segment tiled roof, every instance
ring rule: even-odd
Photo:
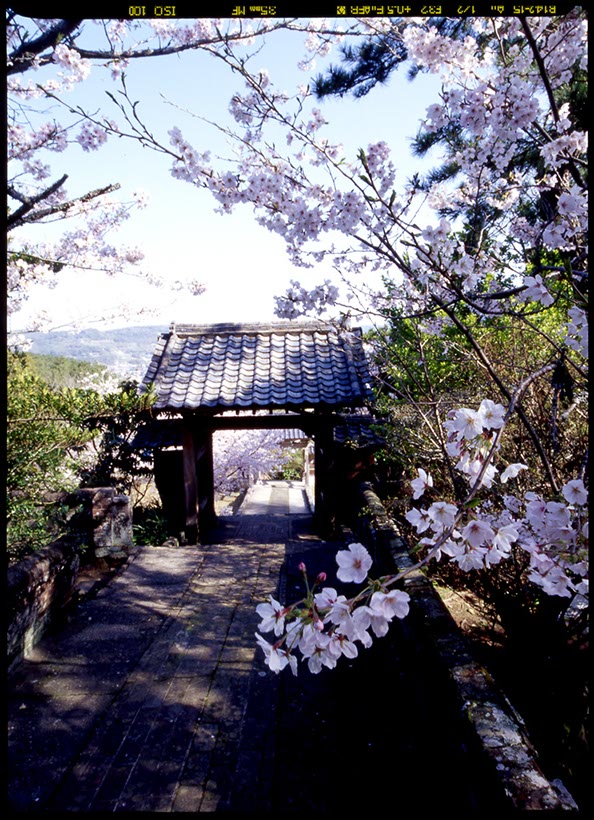
[[[155,409],[172,411],[191,410],[208,410],[214,412],[270,408],[301,408],[310,407],[337,408],[362,406],[371,400],[371,381],[363,349],[360,330],[341,330],[321,322],[264,324],[172,325],[169,331],[160,336],[141,388],[153,381],[157,397]]]
[[[349,446],[355,448],[379,448],[385,446],[385,439],[380,431],[381,427],[377,419],[369,415],[341,415],[340,420],[334,428],[334,440],[336,444]]]

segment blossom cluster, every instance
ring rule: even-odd
[[[568,311],[569,322],[567,330],[567,335],[565,339],[565,343],[586,358],[588,357],[588,320],[584,310],[576,306],[572,308]]]
[[[367,648],[373,644],[373,637],[385,637],[393,618],[405,618],[409,610],[409,595],[401,590],[388,588],[394,579],[384,578],[374,581],[368,579],[368,573],[372,566],[372,557],[361,543],[351,543],[347,549],[339,551],[336,556],[338,566],[337,577],[340,582],[360,584],[367,581],[366,586],[356,597],[349,599],[332,587],[319,587],[326,579],[326,573],[320,573],[311,588],[307,582],[307,569],[303,563],[300,568],[307,585],[307,596],[302,600],[286,607],[270,596],[268,602],[259,604],[256,610],[261,619],[258,629],[262,632],[274,632],[275,640],[271,643],[256,632],[256,639],[263,651],[267,665],[276,673],[289,666],[294,675],[298,670],[297,650],[311,673],[317,674],[325,667],[333,670],[342,656],[352,659],[358,656],[358,643]]]
[[[282,297],[275,297],[277,306],[276,313],[280,318],[291,319],[313,310],[321,314],[327,307],[335,304],[338,297],[338,288],[328,280],[308,292],[299,282],[291,279],[291,286]]]
[[[96,150],[107,141],[107,134],[104,128],[96,124],[85,122],[82,127],[76,139],[86,153],[87,152]]]
[[[67,72],[62,74],[68,88],[72,87],[76,83],[84,81],[89,75],[91,70],[91,62],[81,57],[79,53],[74,49],[70,48],[64,44],[59,44],[55,47],[53,59],[56,64],[65,68]]]
[[[582,478],[568,480],[563,486],[560,498],[548,501],[534,491],[527,491],[522,500],[512,495],[505,496],[503,509],[494,513],[491,502],[471,508],[437,500],[427,508],[412,508],[405,516],[418,534],[430,531],[419,542],[429,550],[428,556],[439,560],[445,555],[465,571],[491,567],[510,556],[514,543],[531,555],[529,579],[551,595],[570,597],[577,595],[588,596],[588,523],[585,506],[589,495]],[[448,433],[448,453],[460,459],[455,468],[469,479],[475,490],[483,486],[491,489],[497,470],[492,461],[498,449],[498,437],[495,431],[501,431],[506,421],[505,407],[485,399],[477,411],[465,407],[451,413],[444,425]],[[414,500],[420,498],[433,487],[433,477],[423,469],[419,469],[417,478],[411,482]],[[527,465],[515,463],[507,466],[499,478],[503,485],[527,469]]]

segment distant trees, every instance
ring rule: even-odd
[[[60,356],[25,353],[24,359],[31,371],[53,388],[84,386],[85,382],[91,384],[97,384],[97,382],[115,378],[105,365],[85,361],[64,356]]]
[[[280,447],[279,432],[272,430],[257,430],[255,431],[234,431],[216,432],[213,437],[214,465],[214,485],[216,491],[224,494],[242,489],[259,479],[268,477],[272,473],[282,473],[283,469],[291,464],[295,456],[291,449]]]

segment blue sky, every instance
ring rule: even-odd
[[[99,151],[85,154],[77,145],[62,154],[47,154],[55,179],[68,172],[69,194],[77,195],[112,182],[120,182],[122,198],[127,199],[139,187],[150,195],[149,207],[133,215],[113,239],[117,242],[140,246],[145,254],[144,268],[157,275],[176,279],[186,275],[205,282],[207,292],[196,297],[155,290],[134,279],[110,279],[98,274],[64,273],[63,283],[53,290],[41,289],[31,297],[28,309],[16,315],[10,329],[19,330],[30,314],[42,306],[58,325],[72,321],[97,327],[178,322],[265,321],[274,319],[274,295],[281,295],[294,277],[309,287],[332,275],[331,268],[308,270],[291,267],[282,239],[257,224],[248,205],[225,217],[214,213],[215,203],[209,193],[173,178],[170,173],[171,160],[128,141],[112,139]],[[131,99],[140,100],[139,112],[149,128],[162,137],[176,124],[197,150],[229,155],[218,130],[164,102],[163,96],[176,106],[220,123],[232,123],[227,108],[232,92],[242,88],[241,82],[219,61],[202,52],[188,52],[182,55],[133,62],[126,73]],[[349,158],[355,158],[358,148],[383,138],[391,146],[393,159],[403,178],[428,165],[412,157],[409,144],[428,105],[436,99],[437,81],[423,74],[411,83],[401,67],[384,87],[379,87],[362,99],[328,99],[319,103],[329,123],[323,134],[345,145]],[[271,36],[253,67],[268,67],[273,82],[290,91],[304,83],[322,67],[320,62],[310,75],[299,70],[296,63],[305,54],[299,34],[285,33]],[[104,91],[116,92],[118,88],[103,71],[96,69],[67,99],[92,111],[116,114]],[[156,314],[137,319],[96,322],[119,300],[158,309]],[[43,228],[35,228],[31,235],[41,239]]]

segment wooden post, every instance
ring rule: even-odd
[[[183,451],[178,449],[170,450],[155,448],[154,453],[154,472],[155,482],[167,521],[167,527],[168,535],[178,537],[185,531],[186,513],[184,491]]]
[[[184,492],[185,506],[185,536],[188,544],[198,544],[198,494],[196,464],[196,452],[194,430],[194,426],[191,419],[186,417],[183,421],[182,431]]]
[[[196,460],[199,531],[200,541],[208,528],[214,524],[216,518],[214,500],[213,452],[212,445],[212,430],[208,427],[201,427],[196,434]]]
[[[319,424],[315,437],[315,516],[322,531],[328,533],[332,531],[335,518],[335,512],[334,508],[335,500],[332,486],[334,461],[333,454],[333,429],[330,419],[327,423]]]

